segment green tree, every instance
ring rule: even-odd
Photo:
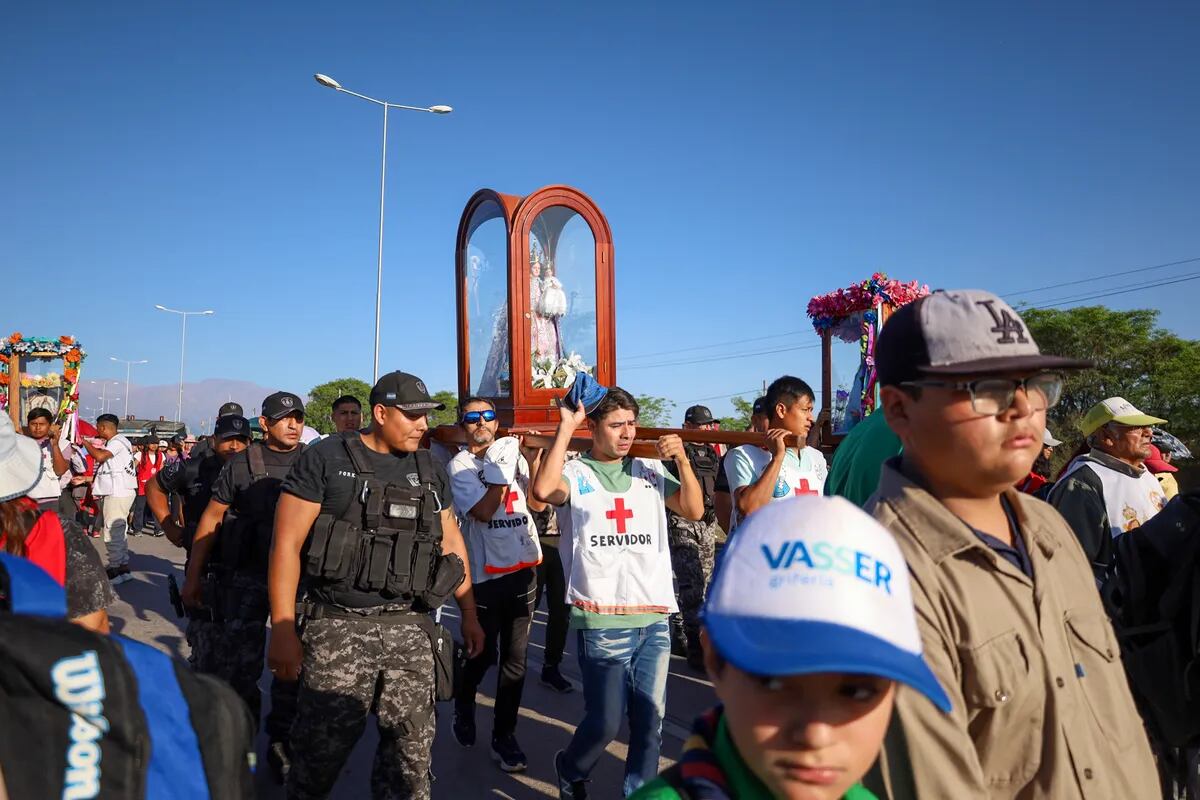
[[[434,427],[445,424],[455,424],[458,420],[458,399],[454,392],[446,390],[436,392],[431,396],[434,401],[445,405],[445,409],[440,411],[436,410],[431,412],[429,416],[429,427]]]
[[[1200,406],[1195,388],[1200,384],[1200,342],[1183,338],[1157,326],[1159,311],[1150,309],[1119,311],[1100,306],[1065,309],[1027,309],[1020,312],[1043,353],[1087,359],[1095,363],[1093,369],[1068,374],[1061,402],[1050,412],[1048,423],[1055,435],[1074,448],[1083,438],[1077,427],[1080,418],[1096,403],[1110,396],[1122,396],[1145,412],[1170,420],[1166,428],[1186,442],[1195,442],[1200,433]]]
[[[355,396],[363,406],[365,425],[369,417],[368,402],[371,387],[365,382],[356,378],[341,378],[313,387],[309,393],[310,400],[306,405],[305,419],[307,424],[323,434],[333,433],[333,424],[330,417],[334,400],[343,395]]]
[[[738,396],[731,399],[735,412],[730,416],[720,418],[721,429],[725,431],[743,431],[749,429],[750,418],[752,411],[753,401]]]
[[[666,398],[647,395],[640,395],[635,398],[639,407],[639,415],[638,424],[643,427],[672,427],[671,413],[677,403]]]

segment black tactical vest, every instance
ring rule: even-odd
[[[225,567],[266,580],[273,530],[275,509],[282,488],[283,480],[305,446],[301,445],[291,452],[292,457],[287,464],[266,465],[263,456],[264,443],[254,442],[230,462],[236,489],[234,503],[226,514],[219,536],[219,563]]]
[[[376,478],[369,454],[357,431],[339,434],[356,472],[354,496],[341,515],[323,514],[317,518],[305,547],[304,572],[314,598],[350,608],[367,608],[393,604],[409,606],[418,611],[434,610],[442,604],[465,577],[464,565],[456,555],[442,556],[441,499],[435,490],[433,462],[427,449],[414,452],[417,471],[416,483],[388,483]]]
[[[182,501],[184,540],[184,548],[189,551],[201,517],[211,497],[213,484],[219,474],[224,462],[218,455],[210,453],[207,457],[186,459],[181,468],[180,483],[182,487],[178,493]]]
[[[720,467],[720,458],[711,446],[701,443],[684,442],[684,448],[693,471],[700,485],[704,502],[704,522],[711,522],[715,520],[715,509],[714,500],[716,483]]]

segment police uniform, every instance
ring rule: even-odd
[[[720,458],[713,448],[707,444],[684,442],[684,449],[702,490],[704,502],[704,516],[698,521],[689,520],[668,510],[668,540],[675,579],[677,600],[688,653],[689,661],[702,663],[702,653],[699,638],[699,618],[707,587],[713,573],[715,546],[719,527],[717,523],[714,501],[720,470]],[[688,409],[686,421],[701,424],[713,421],[707,408],[698,406]],[[677,468],[673,461],[666,464],[668,470],[677,477]]]
[[[175,460],[167,464],[154,476],[159,488],[170,497],[175,496],[181,498],[184,536],[183,545],[189,562],[192,542],[201,517],[212,495],[212,487],[226,461],[210,449],[206,456]],[[221,625],[214,622],[211,609],[189,610],[185,636],[190,648],[189,662],[197,672],[216,673],[215,653]],[[217,439],[240,437],[249,438],[250,429],[247,421],[239,415],[219,418],[213,435]]]
[[[266,624],[270,611],[267,587],[267,571],[273,528],[275,507],[286,475],[303,451],[303,444],[289,451],[272,450],[264,442],[255,442],[226,462],[212,487],[212,499],[229,506],[217,537],[216,558],[205,565],[210,577],[210,597],[204,602],[220,626],[213,673],[230,683],[247,703],[255,720],[260,719],[262,700],[258,683],[263,671],[266,640]],[[264,726],[272,743],[286,741],[295,711],[296,682],[271,681],[271,709]],[[263,400],[263,414],[270,419],[279,419],[304,408],[299,396],[280,391]]]
[[[442,556],[441,512],[453,503],[449,479],[426,450],[397,454],[378,453],[364,444],[358,431],[329,436],[304,452],[284,483],[283,491],[320,506],[320,513],[308,537],[302,557],[302,574],[308,591],[301,637],[304,650],[296,721],[291,733],[292,765],[288,778],[288,798],[327,798],[372,711],[376,714],[380,736],[370,781],[374,798],[430,798],[430,754],[434,735],[434,665],[430,611],[440,607],[464,579],[464,566],[458,556]],[[371,393],[371,406],[382,403],[410,411],[427,411],[443,407],[430,399],[422,382],[402,372],[383,376]]]

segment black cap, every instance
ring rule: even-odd
[[[302,401],[297,395],[284,391],[271,394],[262,401],[262,415],[270,420],[277,420],[296,412],[304,414],[304,406]]]
[[[880,385],[896,385],[930,375],[962,375],[1049,370],[1071,370],[1091,367],[1088,361],[1042,354],[1021,317],[997,295],[981,290],[966,289],[937,291],[897,310],[889,317],[876,343],[875,357]]]
[[[213,438],[218,441],[230,438],[239,437],[251,438],[251,430],[248,422],[242,415],[225,415],[217,419],[214,430]]]
[[[685,423],[701,425],[713,423],[717,421],[713,417],[709,408],[702,405],[693,405],[686,410],[684,418]]]
[[[244,416],[244,411],[241,405],[235,402],[228,402],[220,406],[217,417],[219,418],[227,416]]]
[[[395,371],[380,377],[370,392],[369,402],[371,406],[380,405],[395,407],[407,412],[426,412],[434,410],[443,410],[445,406],[432,400],[423,381],[411,374]]]
[[[754,399],[752,406],[752,415],[766,415],[766,396],[762,396]]]

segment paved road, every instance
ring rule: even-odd
[[[529,653],[529,673],[517,735],[530,760],[528,772],[517,775],[505,775],[491,762],[489,750],[491,696],[481,692],[478,711],[479,743],[469,751],[458,746],[450,733],[450,704],[441,704],[432,765],[436,776],[433,798],[512,798],[516,800],[556,797],[552,760],[555,752],[566,745],[583,710],[580,691],[561,696],[540,685],[536,680],[542,661],[545,624],[545,612],[537,611]],[[173,573],[182,584],[183,552],[162,538],[140,536],[130,538],[131,566],[136,579],[115,587],[119,598],[110,609],[114,631],[145,642],[183,659],[188,651],[181,625],[167,599],[166,578]],[[663,767],[677,756],[693,717],[714,701],[710,684],[688,668],[682,659],[673,658],[668,688],[668,713],[664,728]],[[333,795],[337,800],[368,797],[369,774],[377,734],[371,724],[340,778]],[[626,739],[624,731],[595,771],[589,793],[596,798],[620,798]],[[263,768],[258,775],[259,797],[271,800],[285,796]],[[571,637],[562,671],[578,686],[579,676]],[[481,690],[493,690],[496,671],[492,669]],[[265,738],[260,737],[259,762],[264,763]]]

